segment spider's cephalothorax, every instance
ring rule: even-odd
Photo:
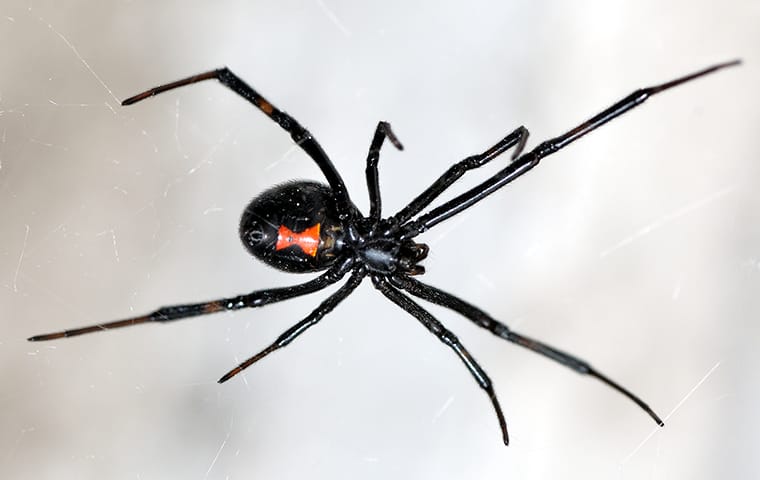
[[[401,145],[386,122],[378,123],[365,165],[371,211],[364,217],[351,200],[341,177],[317,141],[292,117],[276,108],[255,90],[226,68],[210,71],[148,90],[124,101],[128,105],[171,89],[209,79],[216,79],[253,104],[290,134],[295,143],[313,159],[326,177],[329,186],[307,181],[292,182],[269,189],[251,201],[242,216],[239,231],[242,242],[251,254],[273,267],[290,272],[313,272],[326,270],[315,278],[295,286],[255,291],[247,294],[198,303],[168,306],[143,316],[31,337],[31,341],[49,340],[149,322],[164,322],[224,311],[257,307],[318,291],[337,282],[351,271],[349,279],[305,318],[283,333],[277,340],[224,375],[218,382],[224,382],[272,352],[285,346],[319,321],[354,291],[365,277],[370,277],[376,289],[423,324],[434,335],[457,354],[481,388],[487,393],[498,418],[504,443],[508,443],[506,423],[490,379],[456,336],[408,295],[454,310],[499,337],[549,358],[581,374],[592,376],[628,397],[662,426],[662,421],[642,400],[580,359],[546,344],[515,332],[480,309],[453,295],[411,277],[425,272],[419,262],[427,256],[428,246],[414,241],[416,236],[473,205],[535,167],[541,160],[609,121],[642,103],[652,95],[723,68],[741,63],[732,60],[662,84],[637,90],[591,118],[561,135],[541,143],[531,151],[522,153],[529,133],[526,128],[519,127],[487,150],[456,163],[404,208],[391,217],[382,220],[378,170],[379,153],[385,138],[401,150]],[[420,215],[437,197],[467,172],[489,162],[511,148],[515,149],[505,167],[478,185],[447,202]]]
[[[419,263],[427,257],[429,247],[425,244],[417,243],[411,240],[403,240],[397,237],[377,237],[369,235],[364,237],[359,237],[359,241],[355,245],[354,250],[357,259],[365,265],[370,273],[381,275],[392,275],[397,274],[416,275],[423,274],[426,270]]]

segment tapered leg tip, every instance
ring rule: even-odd
[[[509,436],[508,431],[506,427],[506,423],[501,425],[502,429],[502,440],[505,446],[509,446]]]
[[[658,415],[653,411],[647,407],[646,409],[648,414],[649,413],[651,417],[658,425],[658,426],[663,427],[664,423]]]
[[[27,341],[33,342],[44,341],[60,338],[67,336],[63,333],[55,333],[53,334],[49,334],[37,335],[27,338]]]
[[[128,98],[122,101],[120,105],[125,106],[131,105],[137,102],[145,99],[149,97],[154,95],[154,93],[150,91],[148,91]]]
[[[135,97],[131,97],[124,100],[121,103],[122,106],[126,106],[131,105],[137,102],[139,99],[136,95]]]

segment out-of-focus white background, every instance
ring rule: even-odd
[[[216,2],[87,1],[69,2],[6,0],[0,8],[0,470],[2,478],[216,479],[237,478],[414,479],[471,478],[696,479],[757,477],[760,310],[759,142],[760,8],[752,1],[601,2],[377,2],[373,5],[348,1]],[[118,101],[147,88],[226,64],[314,133],[340,169],[359,207],[367,209],[364,160],[377,120],[389,120],[407,150],[384,149],[380,172],[386,214],[401,207],[455,161],[485,149],[521,123],[531,130],[530,146],[566,130],[640,86],[655,84],[737,56],[746,64],[669,91],[545,161],[531,174],[420,238],[432,247],[424,280],[459,295],[523,332],[581,356],[649,402],[667,421],[661,430],[632,403],[603,385],[493,336],[451,312],[431,307],[433,314],[455,331],[492,377],[508,419],[513,445],[503,447],[491,405],[456,357],[414,320],[365,285],[309,333],[223,386],[215,381],[236,363],[256,352],[317,305],[328,291],[261,309],[35,344],[24,341],[30,335],[145,313],[161,305],[215,298],[304,281],[309,277],[279,273],[248,257],[237,239],[237,219],[248,200],[271,185],[295,178],[321,179],[318,168],[264,115],[213,81],[188,87],[124,109]],[[464,179],[452,193],[476,184],[509,160],[507,156]]]

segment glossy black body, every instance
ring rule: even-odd
[[[300,181],[291,182],[271,188],[252,200],[243,212],[239,228],[239,233],[242,243],[253,256],[270,265],[281,270],[294,273],[313,272],[326,269],[334,264],[344,245],[345,230],[338,218],[335,199],[330,188],[317,182]],[[309,255],[296,246],[277,250],[278,233],[281,225],[295,232],[301,232],[317,224],[320,224],[320,243],[315,256]]]
[[[226,68],[210,71],[148,90],[124,101],[128,105],[171,89],[214,78],[250,102],[291,135],[292,140],[313,159],[327,179],[328,186],[309,181],[291,182],[270,189],[253,199],[243,213],[239,229],[242,242],[251,254],[273,267],[289,272],[324,272],[309,281],[289,287],[261,290],[241,295],[198,303],[164,307],[143,316],[31,337],[31,341],[49,340],[150,322],[164,322],[224,311],[257,307],[318,291],[337,282],[350,273],[349,279],[305,318],[286,331],[267,347],[228,372],[219,381],[224,382],[267,355],[285,346],[318,322],[354,291],[365,277],[370,277],[377,290],[415,318],[458,356],[480,387],[487,393],[497,416],[504,443],[508,443],[507,426],[491,380],[456,336],[408,295],[454,310],[497,336],[547,357],[577,372],[598,379],[633,401],[661,426],[663,421],[642,400],[579,358],[516,332],[478,308],[451,294],[412,278],[425,272],[420,262],[427,256],[428,247],[414,240],[416,236],[473,205],[530,170],[543,159],[614,118],[639,105],[652,95],[739,62],[734,61],[716,65],[666,83],[638,90],[560,136],[541,143],[532,150],[523,154],[528,136],[527,128],[519,127],[484,152],[457,162],[399,212],[383,219],[378,176],[379,152],[386,138],[399,150],[401,145],[387,122],[378,122],[366,161],[366,175],[370,204],[370,213],[364,217],[351,200],[342,178],[315,138],[292,117],[275,107],[255,90]],[[513,147],[511,159],[504,168],[468,191],[421,215],[416,216],[468,171],[486,164]]]

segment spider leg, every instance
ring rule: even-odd
[[[288,287],[261,290],[234,297],[219,299],[201,303],[176,305],[164,307],[146,315],[47,334],[38,335],[30,337],[27,341],[43,341],[120,328],[144,323],[157,322],[166,322],[214,313],[249,308],[254,308],[319,291],[340,280],[353,266],[353,260],[349,259],[332,267],[320,276],[302,284]]]
[[[305,318],[279,336],[275,342],[257,354],[241,363],[220,378],[217,383],[223,383],[271,353],[287,345],[309,328],[315,325],[327,314],[354,291],[366,275],[365,269],[356,269],[348,281],[333,294],[325,300],[313,311]]]
[[[429,187],[419,195],[400,211],[392,217],[396,223],[402,224],[418,213],[460,178],[468,171],[483,166],[510,148],[516,146],[510,160],[516,159],[522,152],[529,136],[529,132],[524,126],[520,126],[489,149],[482,153],[468,157],[453,165],[445,172]]]
[[[452,349],[458,355],[480,387],[487,393],[495,410],[501,430],[504,444],[508,446],[509,440],[505,419],[491,380],[486,373],[453,333],[447,329],[434,317],[415,302],[392,286],[382,277],[373,275],[372,279],[375,287],[393,302],[416,318],[432,333],[441,341]]]
[[[522,155],[509,165],[482,183],[414,220],[405,226],[404,239],[412,238],[445,220],[468,208],[534,168],[542,159],[558,151],[581,137],[630,110],[640,105],[650,97],[661,92],[724,68],[740,64],[739,59],[729,62],[721,63],[665,83],[637,90],[591,118],[561,135],[540,144],[531,151]]]
[[[145,99],[173,89],[211,79],[216,79],[225,86],[250,102],[291,135],[294,142],[308,154],[316,163],[326,178],[337,199],[337,209],[341,219],[347,219],[351,217],[353,209],[349,195],[342,178],[316,139],[292,117],[285,112],[278,109],[270,102],[226,67],[203,73],[153,88],[123,100],[122,105],[130,105]]]
[[[403,150],[403,146],[399,141],[393,132],[388,122],[380,121],[377,126],[369,151],[366,163],[366,179],[368,188],[370,204],[370,217],[374,225],[381,219],[381,198],[379,186],[378,164],[379,160],[379,154],[383,143],[386,138],[399,150]]]
[[[547,357],[579,373],[594,377],[626,396],[641,408],[660,426],[665,425],[662,421],[647,404],[638,397],[626,389],[599,372],[585,361],[541,342],[522,335],[515,332],[483,311],[451,294],[406,276],[394,276],[391,280],[394,286],[404,289],[413,295],[435,304],[443,306],[461,314],[483,328],[488,330],[495,335]]]

